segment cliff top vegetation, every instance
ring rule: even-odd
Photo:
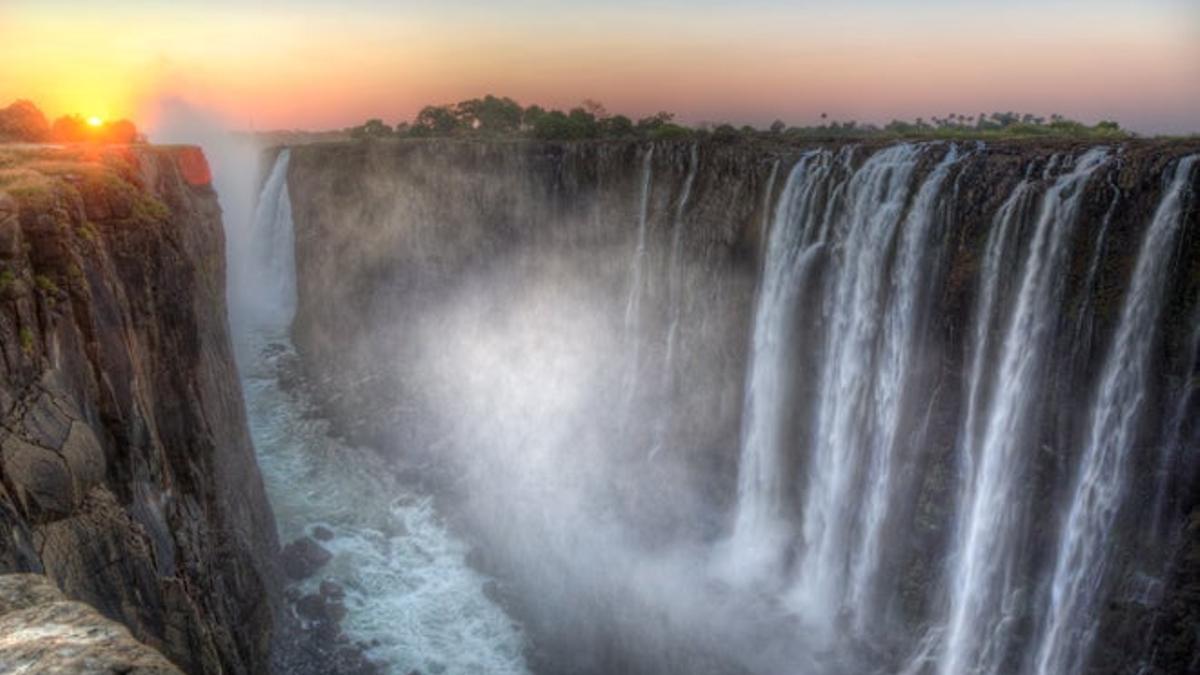
[[[125,119],[109,121],[93,117],[86,118],[79,114],[62,116],[51,123],[35,104],[27,100],[17,100],[5,108],[0,109],[0,142],[47,143],[75,143],[120,144],[143,143],[147,140],[138,130],[134,123]]]
[[[613,138],[633,138],[653,140],[700,138],[734,141],[745,139],[820,140],[862,139],[1005,139],[1042,137],[1109,140],[1133,137],[1114,120],[1089,125],[1055,114],[1045,117],[1027,113],[1003,112],[968,114],[951,113],[944,117],[921,118],[911,121],[894,120],[883,126],[855,122],[830,120],[823,113],[821,124],[812,126],[792,126],[779,119],[766,129],[726,124],[682,125],[671,112],[665,111],[635,120],[621,114],[610,114],[602,104],[588,99],[570,110],[546,109],[538,105],[523,106],[512,98],[489,95],[452,104],[424,106],[414,119],[391,126],[378,117],[344,131],[354,138],[424,138],[428,137],[529,138],[544,140],[579,140]]]

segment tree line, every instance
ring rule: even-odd
[[[901,138],[1016,137],[1022,136],[1127,137],[1131,135],[1116,122],[1106,120],[1090,126],[1057,114],[1046,117],[1026,113],[998,112],[971,115],[952,113],[944,117],[918,118],[912,121],[894,120],[886,125],[864,124],[853,121],[830,121],[824,113],[818,125],[792,126],[778,119],[764,130],[748,125],[738,127],[728,124],[686,126],[677,121],[674,114],[664,111],[635,120],[621,114],[610,114],[603,105],[591,99],[567,110],[546,109],[538,105],[523,106],[513,98],[490,95],[453,104],[424,106],[413,119],[390,126],[380,118],[374,118],[344,131],[352,137],[361,139],[380,138],[480,137],[485,138],[521,137],[545,140],[575,140],[625,138],[660,140],[705,137],[728,141],[769,137],[800,140],[892,137]]]
[[[0,110],[0,141],[39,143],[45,142],[64,143],[92,142],[118,144],[140,143],[146,140],[130,120],[103,121],[96,125],[90,124],[80,115],[68,115],[57,118],[51,123],[37,106],[28,100],[18,100]]]

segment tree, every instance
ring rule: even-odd
[[[582,100],[581,107],[592,115],[595,119],[603,119],[609,116],[605,106],[601,103],[591,98]]]
[[[521,124],[523,128],[531,130],[536,126],[538,120],[546,114],[545,110],[536,104],[528,107],[522,113]]]
[[[515,132],[521,127],[523,110],[517,102],[507,97],[499,98],[489,94],[482,99],[472,99],[458,103],[454,110],[460,128],[477,130],[483,133],[498,134]]]
[[[623,115],[616,115],[614,116],[605,118],[599,121],[601,135],[608,137],[626,137],[634,135],[635,131],[633,123],[629,118]]]
[[[653,115],[637,121],[637,130],[642,131],[651,132],[665,125],[672,123],[675,114],[665,111],[661,111]]]
[[[51,139],[57,142],[68,143],[82,142],[88,140],[87,124],[80,115],[61,116],[54,121],[51,127]]]
[[[17,100],[4,109],[0,109],[0,140],[27,142],[42,142],[48,140],[50,133],[50,126],[44,114],[31,102],[27,100]]]
[[[577,128],[581,138],[593,138],[599,136],[599,125],[596,117],[593,113],[582,107],[575,107],[568,113],[568,117]]]
[[[731,125],[726,123],[715,127],[712,133],[712,137],[714,141],[723,142],[731,142],[736,141],[739,137],[738,130]]]
[[[140,135],[134,123],[126,119],[116,120],[116,121],[104,124],[100,131],[101,140],[106,143],[119,144],[130,144],[140,142],[144,142],[144,138]]]
[[[459,119],[449,106],[430,106],[425,107],[419,112],[413,125],[413,134],[422,136],[429,135],[445,136],[450,135],[459,129],[460,124]]]
[[[787,126],[782,120],[776,119],[769,127],[771,133],[778,135],[783,133]]]
[[[393,132],[392,128],[378,118],[368,119],[363,125],[350,129],[350,135],[354,138],[377,138],[390,136]]]

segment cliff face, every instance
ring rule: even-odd
[[[160,650],[187,672],[261,673],[266,669],[272,610],[272,560],[277,547],[274,523],[253,455],[227,327],[224,293],[224,254],[220,212],[203,155],[195,148],[36,149],[0,145],[0,572],[43,572],[72,600],[82,601],[129,627],[135,637]]]
[[[488,488],[455,473],[472,466],[496,482],[518,483],[530,472],[520,454],[552,453],[551,481],[580,479],[616,519],[637,523],[633,537],[652,550],[668,541],[713,541],[727,535],[739,492],[739,456],[755,317],[770,230],[790,219],[820,224],[858,222],[855,208],[912,210],[942,161],[950,168],[932,203],[911,316],[913,341],[894,433],[905,455],[895,474],[878,545],[886,580],[873,605],[883,634],[880,660],[895,668],[926,627],[941,620],[953,600],[944,562],[954,546],[961,490],[973,489],[960,453],[982,289],[994,287],[996,315],[1016,311],[1025,263],[1047,237],[1063,236],[1063,255],[1052,272],[1052,312],[1036,316],[1040,368],[1024,382],[1018,464],[1009,465],[1020,506],[1008,570],[1019,608],[1005,620],[1014,645],[1004,655],[1009,673],[1031,668],[1064,515],[1070,511],[1093,402],[1151,220],[1182,157],[1200,151],[1195,142],[1132,141],[1109,149],[1102,168],[1063,195],[1079,195],[1077,216],[1038,230],[1039,209],[1056,218],[1053,192],[1089,147],[1059,140],[970,145],[922,144],[876,175],[859,171],[886,147],[606,142],[577,144],[432,142],[318,144],[292,148],[288,180],[296,235],[297,310],[293,339],[335,423],[354,438],[395,453],[471,501]],[[1134,451],[1110,541],[1093,662],[1129,670],[1186,668],[1199,646],[1187,627],[1194,617],[1197,464],[1196,384],[1200,275],[1200,174],[1189,178],[1176,237],[1165,265],[1161,319],[1153,335],[1139,419]],[[827,236],[804,264],[796,310],[786,318],[780,434],[788,448],[774,467],[782,485],[771,507],[799,533],[821,440],[821,379],[842,345],[829,342],[846,308],[829,303],[838,267],[856,253],[838,232],[812,232],[804,243]],[[638,612],[628,603],[614,608],[589,607],[600,628],[535,607],[519,608],[553,669],[570,664],[580,672],[705,670],[650,639],[637,657],[638,628],[621,629],[619,617]],[[494,570],[519,576],[528,557],[505,549],[518,505],[500,500],[499,513],[475,517]],[[855,321],[882,318],[900,283],[886,273],[898,265],[900,235],[880,241],[876,263],[858,276],[880,275],[879,305]],[[813,151],[830,178],[813,177],[802,215],[780,208],[793,165]],[[1001,221],[1012,222],[1009,253],[993,280],[985,278],[989,244]],[[986,389],[1003,378],[997,343],[1009,326],[997,318],[984,364]],[[879,365],[888,327],[854,347]],[[845,386],[876,392],[877,364]],[[500,411],[496,418],[479,417],[470,397],[502,382],[478,408]],[[483,448],[520,437],[493,465]],[[882,201],[888,181],[900,181],[898,204]],[[583,373],[589,386],[582,395],[562,383]],[[798,540],[782,555],[790,566],[805,544]],[[879,180],[878,195],[854,181]],[[846,203],[851,190],[860,190],[863,204]],[[539,442],[565,449],[556,456]]]

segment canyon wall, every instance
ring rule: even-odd
[[[727,623],[664,607],[636,576],[649,565],[600,564],[612,582],[573,576],[582,560],[563,553],[613,523],[642,560],[732,540],[739,551],[762,548],[775,585],[803,591],[872,563],[869,581],[837,598],[805,599],[871,667],[950,673],[966,658],[983,671],[1036,672],[1062,603],[1054,560],[1086,499],[1076,496],[1084,468],[1097,463],[1087,444],[1127,316],[1139,259],[1159,211],[1168,234],[1148,337],[1129,454],[1098,571],[1098,618],[1084,654],[1071,656],[1071,670],[1173,672],[1195,666],[1197,512],[1197,319],[1200,313],[1200,177],[1183,158],[1200,151],[1196,142],[1131,141],[1103,149],[1063,140],[890,146],[705,142],[388,142],[316,144],[292,148],[288,177],[295,229],[298,306],[292,335],[319,398],[342,435],[389,454],[400,473],[454,495],[483,548],[479,562],[516,586],[511,603],[545,653],[533,658],[551,672],[771,671],[762,636],[792,629]],[[961,563],[987,549],[967,532],[989,514],[971,505],[1009,490],[1014,516],[996,516],[995,551],[1004,568],[978,574]],[[988,441],[1020,460],[981,470],[982,457],[1003,456],[990,445],[974,449],[972,407],[1014,429],[1010,439]],[[561,583],[585,617],[562,612],[524,574]],[[1017,344],[1027,323],[1036,366],[1011,379],[1004,358],[1027,364]],[[776,404],[762,456],[748,409]],[[758,383],[750,369],[763,352],[778,354],[768,385]],[[1007,637],[990,651],[965,636],[998,626]],[[510,523],[542,523],[572,509],[585,515],[535,533]],[[777,547],[757,524],[759,510],[784,523]],[[764,317],[764,295],[790,298],[789,311]],[[796,240],[773,253],[770,237],[794,223]],[[861,673],[865,662],[850,659],[824,669]],[[971,606],[982,589],[996,590],[996,606]],[[882,377],[902,359],[899,394]],[[772,266],[803,271],[772,286]],[[825,548],[822,535],[840,517],[844,526]],[[671,630],[694,636],[684,646],[661,636]],[[1019,405],[1002,407],[1005,386],[1015,387]],[[888,233],[872,243],[857,239],[857,229]],[[902,458],[881,466],[878,447]],[[738,612],[719,602],[701,613]],[[924,227],[905,259],[909,232]]]
[[[204,156],[193,147],[97,147],[0,146],[0,571],[45,573],[70,599],[89,604],[190,673],[265,673],[273,612],[275,529],[250,442],[226,318],[224,243],[220,211]]]

